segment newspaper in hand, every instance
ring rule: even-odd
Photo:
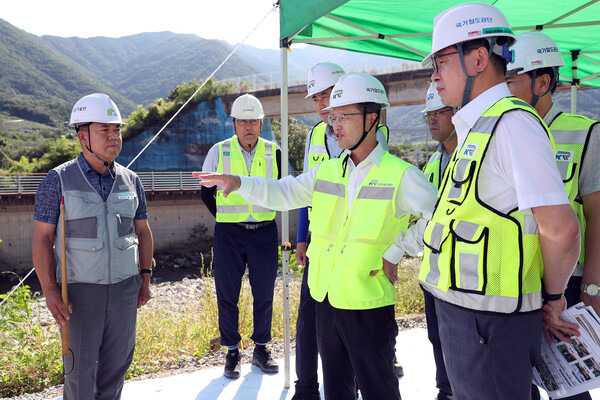
[[[544,336],[542,336],[542,347],[541,351],[542,359],[533,369],[534,383],[546,391],[551,398],[556,399],[584,392],[600,387],[600,319],[591,307],[580,303],[562,312],[561,317],[565,321],[578,324],[581,336],[572,336],[572,343],[563,342],[552,335],[553,343],[549,344]]]

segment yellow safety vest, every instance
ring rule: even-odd
[[[310,135],[310,142],[308,152],[308,170],[320,163],[328,160],[332,158],[326,143],[326,132],[327,124],[321,121],[312,128]],[[377,129],[382,131],[386,137],[386,141],[389,141],[389,128],[385,125],[379,124]]]
[[[583,264],[585,255],[585,234],[586,224],[581,197],[579,193],[579,182],[582,162],[583,162],[592,129],[600,123],[580,115],[576,115],[565,113],[559,113],[550,124],[549,128],[553,136],[556,143],[556,163],[567,192],[570,202],[578,217],[581,228],[581,248],[579,264]]]
[[[477,189],[479,185],[479,172],[497,123],[505,113],[521,109],[534,115],[545,129],[554,148],[552,137],[543,122],[532,107],[526,103],[513,97],[500,100],[483,114],[469,133],[461,149],[456,151],[447,168],[437,204],[431,221],[427,224],[424,235],[424,255],[419,278],[425,288],[444,301],[470,309],[502,313],[525,312],[539,309],[542,305],[541,286],[543,267],[537,222],[532,214],[515,210],[506,215],[495,210],[480,199]]]
[[[259,176],[276,179],[278,176],[278,169],[276,159],[276,147],[275,143],[259,138],[255,149],[255,153],[252,161],[250,174],[247,170],[247,166],[241,151],[237,137],[235,135],[231,138],[223,141],[218,144],[219,148],[219,161],[216,173],[220,173],[235,174],[249,176]],[[216,216],[216,222],[223,222],[232,223],[245,221],[251,216],[257,221],[267,221],[272,220],[276,217],[276,212],[270,209],[249,203],[238,194],[234,193],[230,193],[227,198],[223,197],[223,190],[217,187],[216,202],[217,211]]]
[[[424,173],[428,180],[434,185],[439,189],[441,185],[441,180],[443,175],[443,171],[441,171],[442,163],[441,164],[442,155],[443,154],[439,151],[434,152],[429,159],[429,160],[424,169]]]
[[[313,209],[309,228],[312,233],[312,240],[307,252],[310,263],[308,282],[311,296],[320,303],[327,295],[331,306],[342,309],[369,309],[396,304],[396,291],[381,268],[383,254],[393,242],[402,228],[402,218],[395,218],[396,210],[395,203],[404,172],[411,165],[386,152],[379,166],[373,166],[361,186],[348,214],[348,174],[343,175],[343,159],[332,159],[322,164],[316,175],[312,201]],[[380,269],[376,276],[370,276],[370,271]]]

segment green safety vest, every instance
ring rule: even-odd
[[[322,121],[314,126],[310,134],[310,142],[308,152],[308,170],[320,163],[328,160],[332,158],[326,144],[326,132],[327,124]],[[387,141],[389,141],[389,128],[385,125],[379,124],[377,129],[383,131]]]
[[[241,151],[236,135],[219,143],[219,162],[216,172],[249,176],[261,176],[267,178],[278,179],[278,169],[276,159],[276,144],[259,137],[256,145],[250,173],[247,170],[247,166]],[[256,221],[269,221],[275,218],[276,212],[270,209],[249,203],[236,193],[230,193],[227,198],[223,197],[223,190],[218,187],[216,197],[216,221],[231,223],[247,221],[251,215]]]
[[[507,214],[500,213],[482,201],[477,193],[480,169],[496,126],[505,113],[520,109],[534,115],[545,129],[554,148],[552,137],[541,119],[530,105],[513,97],[500,100],[483,114],[469,133],[461,149],[456,151],[447,168],[437,204],[431,221],[427,224],[424,234],[424,256],[419,276],[423,286],[437,297],[452,304],[475,310],[504,313],[525,312],[539,309],[542,305],[541,287],[543,267],[537,222],[533,215],[515,210]]]
[[[429,160],[424,169],[424,173],[428,180],[433,184],[439,189],[441,185],[441,180],[443,175],[443,171],[441,171],[442,163],[441,164],[442,155],[443,154],[439,151],[434,152],[429,159]]]
[[[403,218],[396,218],[396,200],[404,171],[412,165],[386,152],[379,166],[373,166],[361,186],[348,214],[348,174],[342,177],[343,159],[333,159],[321,164],[316,176],[312,201],[313,209],[309,227],[312,234],[311,243],[306,254],[310,260],[308,283],[311,295],[315,300],[322,302],[327,295],[331,306],[342,309],[369,309],[396,304],[396,291],[381,268],[383,254],[403,229]],[[370,271],[380,269],[376,276],[370,276]]]
[[[571,204],[577,215],[581,226],[581,248],[579,264],[583,264],[585,255],[585,234],[586,222],[583,210],[582,201],[579,192],[579,182],[581,167],[584,158],[592,129],[600,123],[580,115],[576,115],[565,113],[559,113],[550,124],[549,128],[553,136],[556,143],[556,163],[566,189],[567,194]]]

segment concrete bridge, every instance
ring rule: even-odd
[[[391,107],[420,104],[424,103],[425,94],[429,86],[431,74],[431,70],[425,69],[388,73],[379,75],[375,75],[382,83],[386,90]],[[305,99],[306,93],[306,84],[288,86],[288,107],[290,116],[312,114],[314,114],[314,107],[311,99]],[[260,99],[264,109],[266,118],[275,118],[280,116],[280,88],[274,88],[255,91],[250,93]],[[226,110],[229,116],[232,104],[239,94],[229,94],[222,98]],[[385,112],[382,117],[385,124]]]

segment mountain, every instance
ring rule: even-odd
[[[69,115],[72,106],[81,96],[94,92],[101,91],[111,95],[124,110],[133,110],[133,103],[124,96],[95,80],[78,67],[45,44],[40,38],[19,29],[0,19],[0,111],[4,111],[15,117],[53,125],[60,125]]]
[[[226,57],[231,52],[232,46],[223,41],[203,39],[195,35],[159,32],[157,33],[145,33],[119,38],[98,37],[86,39],[43,36],[42,40],[65,57],[87,69],[94,77],[130,99],[136,104],[147,105],[156,99],[167,95],[178,84],[208,77]],[[220,79],[260,73],[262,71],[235,53],[214,77]]]

